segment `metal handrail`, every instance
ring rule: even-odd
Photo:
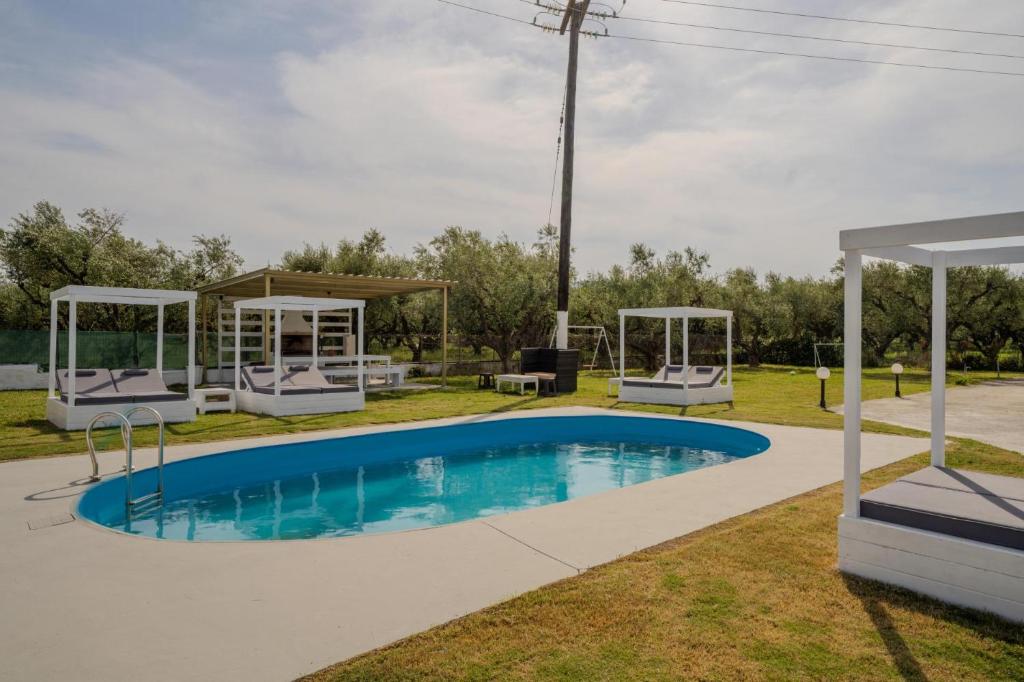
[[[86,430],[86,440],[91,461],[92,467],[92,474],[89,478],[90,481],[95,482],[100,480],[98,464],[95,446],[92,437],[92,431],[98,422],[107,418],[112,417],[121,421],[121,425],[122,438],[125,443],[126,449],[126,457],[130,463],[131,453],[131,437],[132,427],[126,416],[121,413],[110,411],[97,414],[89,423]]]
[[[125,504],[129,514],[134,503],[132,496],[133,452],[133,430],[130,417],[140,411],[147,411],[153,414],[159,428],[158,433],[158,448],[157,485],[155,493],[145,498],[162,497],[163,493],[163,474],[164,460],[165,426],[162,416],[152,407],[141,405],[133,408],[124,413],[109,411],[97,414],[89,423],[86,430],[86,440],[92,465],[92,474],[89,478],[90,481],[100,481],[95,447],[92,437],[92,430],[99,422],[108,418],[115,418],[121,422],[120,426],[126,454],[125,471]]]
[[[131,416],[137,412],[142,411],[148,411],[153,415],[159,428],[158,431],[158,454],[157,473],[158,479],[156,493],[162,496],[164,487],[163,475],[164,461],[165,425],[164,420],[157,410],[149,406],[141,405],[128,410],[124,415],[129,424]],[[130,452],[126,454],[126,475],[127,479],[126,483],[130,495],[131,475],[131,456]]]

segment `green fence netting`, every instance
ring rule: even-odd
[[[77,335],[77,368],[113,368],[156,367],[157,333],[132,332],[79,331]],[[49,370],[49,332],[45,330],[0,330],[0,364],[38,364],[42,369]],[[164,369],[184,369],[187,365],[187,334],[164,334]],[[68,335],[65,330],[58,334],[57,364],[59,368],[67,368],[68,344]]]

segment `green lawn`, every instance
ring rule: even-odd
[[[1024,628],[869,581],[846,577],[836,571],[836,519],[841,507],[841,484],[835,484],[640,552],[420,634],[312,675],[310,680],[644,680],[1024,680]],[[1021,455],[967,441],[956,441],[947,454],[952,465],[1024,477]],[[928,464],[927,456],[921,455],[864,475],[864,489],[871,489]]]
[[[608,372],[582,373],[578,393],[549,398],[476,390],[476,377],[453,377],[447,389],[368,394],[366,410],[360,412],[279,418],[246,414],[213,413],[199,416],[195,423],[167,426],[168,444],[194,443],[346,427],[532,408],[577,405],[617,408],[680,415],[680,408],[619,403],[606,395]],[[842,417],[818,408],[819,388],[812,369],[780,367],[742,368],[735,369],[735,402],[731,405],[696,406],[684,412],[688,415],[828,428],[841,428]],[[32,457],[85,452],[83,432],[66,433],[55,428],[45,420],[45,391],[12,391],[0,393],[0,461]],[[893,380],[887,369],[865,371],[862,391],[865,399],[892,396]],[[902,382],[904,394],[928,390],[928,374],[909,370]],[[840,369],[827,383],[828,404],[842,403],[842,373]],[[156,444],[155,428],[137,428],[134,443],[144,446]],[[120,438],[111,430],[96,440],[100,449],[121,448]],[[896,427],[867,423],[865,429],[883,432],[907,432]],[[974,379],[986,378],[992,375],[972,373]]]

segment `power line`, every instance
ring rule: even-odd
[[[631,41],[673,45],[745,53],[778,56],[794,57],[827,61],[856,63],[907,68],[978,74],[1024,77],[1024,72],[1015,72],[959,67],[929,65],[868,59],[760,49],[670,40],[613,34],[605,36],[593,34],[597,37],[605,37]],[[449,0],[435,0],[441,3],[537,28],[537,25],[525,20],[481,9]],[[663,0],[674,2],[683,2],[683,0]],[[547,26],[541,28],[545,30],[550,30]]]
[[[692,0],[662,0],[663,2],[728,10],[768,14],[853,23],[905,28],[962,33],[978,35],[1024,38],[1024,34],[1020,34],[936,26],[863,19],[822,15],[730,5]]]
[[[940,66],[846,57],[747,48],[640,37],[610,34],[605,37],[632,41],[683,46],[701,48],[779,56],[798,57],[812,59],[858,63],[930,70],[936,70],[1008,76],[1024,77],[1024,72],[1011,72],[961,67]]]
[[[619,20],[645,23],[670,25],[674,26],[777,37],[840,43],[867,46],[915,50],[979,56],[1018,59],[1024,59],[1024,55],[1000,53],[900,44],[865,41],[799,34],[795,34],[709,25],[666,20],[619,16]]]
[[[435,0],[438,2],[448,5],[499,18],[515,22],[529,26],[536,26],[532,22],[486,10],[452,1],[453,0]]]

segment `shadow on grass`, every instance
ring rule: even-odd
[[[928,679],[906,642],[897,630],[888,610],[892,608],[911,611],[970,630],[981,637],[1015,646],[1024,645],[1024,630],[993,614],[955,606],[905,589],[880,582],[843,574],[843,579],[850,593],[859,599],[889,652],[895,665],[904,680],[924,680]]]
[[[893,663],[904,680],[927,681],[928,679],[906,642],[898,631],[878,593],[885,589],[878,583],[843,574],[843,578],[850,592],[859,599],[865,611],[871,620],[880,638],[888,651]]]

